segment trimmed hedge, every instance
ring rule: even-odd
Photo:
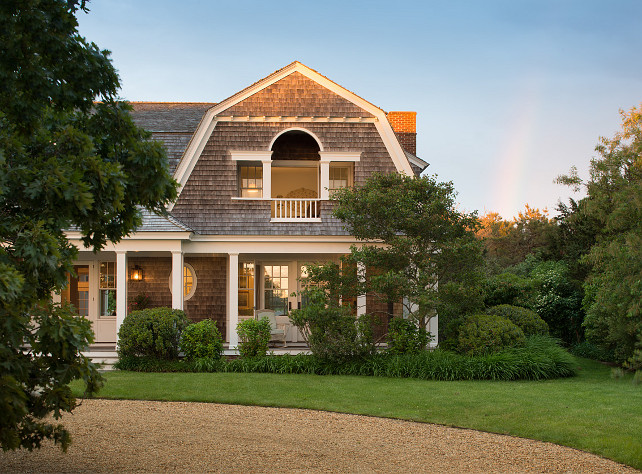
[[[537,380],[574,376],[577,371],[574,357],[560,347],[557,340],[544,336],[531,336],[521,347],[508,349],[494,354],[470,357],[443,350],[425,351],[421,353],[393,355],[381,353],[362,359],[356,359],[348,363],[332,364],[324,362],[312,355],[295,355],[271,356],[255,359],[236,359],[228,361],[203,360],[191,362],[151,361],[147,358],[127,358],[119,360],[115,367],[122,370],[149,372],[222,372],[296,374],[375,376],[402,378],[413,378],[431,380]]]
[[[519,345],[523,343],[525,339],[524,332],[516,325],[509,320],[497,315],[480,314],[468,317],[462,326],[459,331],[457,351],[470,356],[488,354],[500,351],[505,348]]]
[[[487,314],[491,314],[503,317],[509,320],[522,329],[522,330],[526,336],[535,335],[545,335],[549,334],[549,328],[547,323],[535,312],[529,309],[522,307],[504,304],[491,307],[486,312]]]
[[[206,319],[194,324],[191,324],[184,329],[180,343],[180,348],[187,360],[195,360],[201,358],[221,358],[223,350],[222,337],[214,321],[210,319]]]
[[[146,309],[132,312],[126,316],[118,332],[118,351],[119,357],[130,356],[147,356],[162,359],[177,359],[179,354],[179,343],[183,330],[188,326],[189,321],[183,311],[164,307]]]

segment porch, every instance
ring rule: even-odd
[[[113,365],[117,362],[118,358],[116,343],[98,343],[90,345],[89,350],[82,352],[83,355],[89,358],[92,362],[102,364],[101,370],[108,371],[114,370]],[[309,347],[303,342],[288,342],[286,347],[283,347],[282,343],[278,342],[271,342],[268,351],[269,355],[285,355],[310,354]],[[238,356],[238,350],[231,349],[226,341],[223,345],[223,357],[234,357]]]

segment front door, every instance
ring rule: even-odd
[[[95,342],[116,342],[115,291],[115,262],[93,262],[88,264],[74,265],[75,276],[69,274],[67,287],[61,294],[61,301],[71,303],[74,307],[77,314],[86,318],[91,321],[93,330],[95,334]]]

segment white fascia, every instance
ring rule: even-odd
[[[320,151],[319,153],[321,162],[359,162],[361,157],[361,152],[326,152]]]
[[[178,192],[179,197],[186,182],[209,138],[216,125],[216,116],[227,109],[275,83],[293,73],[298,72],[368,112],[376,117],[375,126],[381,137],[383,142],[397,169],[400,173],[410,176],[414,175],[409,162],[397,139],[384,111],[299,62],[295,61],[291,64],[214,106],[206,112],[188,146],[174,174],[174,178],[180,184]],[[176,201],[168,206],[168,211],[172,210]]]

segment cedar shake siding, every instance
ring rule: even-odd
[[[219,330],[225,340],[226,328],[226,293],[227,257],[207,256],[192,256],[186,253],[184,261],[194,268],[197,280],[197,286],[193,296],[184,302],[184,309],[190,320],[196,322],[206,319],[213,319],[217,324]]]
[[[322,86],[298,72],[295,72],[225,110],[221,115],[244,116],[306,116],[359,117],[373,117],[373,115],[340,96]]]
[[[226,257],[208,256],[193,256],[186,253],[184,261],[192,266],[196,275],[197,286],[193,296],[184,302],[184,310],[189,319],[194,322],[206,319],[212,319],[216,321],[219,330],[224,337],[226,333],[226,293],[227,261]],[[170,287],[171,259],[164,257],[130,257],[127,264],[130,269],[137,265],[144,269],[145,277],[143,281],[128,281],[128,298],[130,302],[140,294],[147,294],[150,299],[150,307],[172,307],[172,298]]]
[[[252,200],[248,201],[232,200],[238,196],[237,183],[237,163],[231,160],[228,150],[269,150],[270,142],[279,132],[291,128],[298,128],[308,130],[316,135],[322,143],[325,151],[340,151],[361,152],[361,160],[355,164],[354,174],[355,184],[362,184],[374,173],[393,173],[397,170],[373,123],[318,123],[218,122],[208,142],[200,156],[171,213],[199,234],[237,235],[347,235],[341,222],[331,216],[331,202],[320,202],[322,223],[271,223],[271,201]],[[308,111],[299,111],[301,115],[308,115]]]
[[[144,281],[136,281],[128,280],[127,290],[128,304],[128,308],[132,299],[141,294],[145,294],[150,298],[149,307],[171,307],[172,302],[172,298],[169,286],[169,277],[171,270],[171,259],[160,257],[156,258],[150,257],[129,257],[127,264],[129,270],[138,264],[144,271]]]

